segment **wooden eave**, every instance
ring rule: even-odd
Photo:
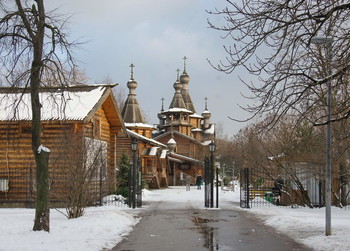
[[[171,135],[172,133],[180,136],[181,137],[188,139],[190,141],[199,145],[202,145],[202,143],[195,139],[179,132],[175,130],[171,131],[169,131],[160,135],[155,137],[154,140],[158,140],[159,139],[168,136],[166,135]]]
[[[112,91],[110,87],[106,87],[106,89],[103,94],[99,100],[94,106],[85,118],[84,123],[90,122],[94,115],[100,107],[102,107],[110,124],[112,130],[120,131],[118,130],[120,129],[123,131],[125,135],[127,135],[126,128],[117,105]]]

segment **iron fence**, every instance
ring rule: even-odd
[[[249,208],[263,206],[278,206],[293,207],[298,205],[314,207],[319,207],[323,206],[324,198],[324,189],[321,181],[310,175],[301,174],[295,175],[296,174],[291,175],[283,174],[277,170],[252,168],[245,168],[240,170],[240,206],[243,208]]]

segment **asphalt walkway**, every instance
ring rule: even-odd
[[[185,203],[181,206],[174,208],[168,208],[165,201],[154,202],[145,210],[141,211],[140,215],[142,218],[133,231],[120,243],[111,250],[118,251],[178,251],[180,250],[185,251],[220,250],[224,251],[229,250],[257,250],[262,251],[267,250],[271,251],[310,250],[287,237],[277,233],[265,226],[257,219],[247,215],[244,211],[233,209],[205,209],[192,208],[191,203]]]

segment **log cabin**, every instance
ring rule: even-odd
[[[112,92],[113,85],[80,85],[69,87],[57,87],[41,88],[39,93],[42,106],[41,118],[42,126],[42,144],[50,150],[49,166],[50,206],[64,206],[70,196],[74,196],[75,190],[89,190],[89,201],[93,203],[99,200],[102,196],[115,191],[116,149],[116,135],[127,135],[123,121]],[[11,88],[1,87],[0,92],[0,207],[31,207],[35,204],[36,170],[31,143],[31,117],[30,92],[28,88]]]

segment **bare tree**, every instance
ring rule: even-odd
[[[44,4],[44,0],[2,0],[0,6],[1,17],[0,20],[0,49],[1,77],[2,83],[8,86],[24,86],[30,89],[31,97],[32,121],[32,150],[35,158],[36,166],[37,183],[36,198],[36,210],[33,230],[38,231],[42,230],[49,231],[49,210],[48,201],[49,195],[48,172],[48,166],[49,150],[41,147],[41,105],[39,97],[39,89],[43,86],[42,75],[55,75],[57,80],[63,85],[68,86],[70,76],[65,69],[70,68],[74,69],[75,65],[70,51],[73,44],[68,42],[66,35],[63,31],[65,22],[60,22],[60,17],[45,11]],[[47,151],[41,151],[42,148]]]
[[[350,107],[348,90],[350,63],[350,4],[342,0],[331,0],[323,1],[311,0],[285,1],[243,0],[239,2],[227,0],[227,7],[222,10],[209,11],[210,14],[222,16],[225,24],[215,24],[209,21],[210,27],[223,32],[223,39],[234,44],[224,47],[227,54],[226,59],[220,62],[215,68],[220,71],[231,73],[239,67],[245,68],[248,72],[257,76],[260,81],[256,83],[245,83],[251,91],[251,98],[255,100],[255,105],[243,108],[252,113],[252,117],[247,120],[262,114],[269,115],[269,127],[273,126],[276,122],[287,114],[292,113],[310,121],[315,125],[329,123],[325,121],[326,93],[326,83],[332,79],[332,87],[335,92],[334,107],[331,121],[341,120],[350,116]],[[312,39],[318,36],[332,38],[332,60],[326,57],[326,50],[324,46],[311,43]],[[327,73],[330,66],[332,73]]]
[[[273,130],[262,131],[256,130],[262,126],[258,124],[253,124],[242,130],[234,138],[232,155],[233,153],[236,165],[240,168],[249,168],[251,175],[251,184],[255,187],[271,188],[280,175],[285,180],[283,193],[288,199],[289,203],[301,203],[310,207],[314,206],[309,196],[307,182],[323,180],[324,176],[322,170],[325,160],[319,157],[324,150],[324,143],[323,145],[324,133],[320,127],[314,127],[310,123],[306,122],[295,127],[294,117],[277,124]]]
[[[56,144],[63,148],[53,161],[57,163],[53,164],[55,172],[53,175],[54,182],[51,186],[51,191],[53,198],[57,199],[66,210],[64,214],[68,219],[77,218],[83,215],[86,207],[90,205],[95,205],[102,202],[102,196],[108,193],[108,185],[107,166],[107,142],[85,136],[85,132],[78,133],[73,133],[71,128],[68,124],[67,129],[61,137],[57,139]]]

